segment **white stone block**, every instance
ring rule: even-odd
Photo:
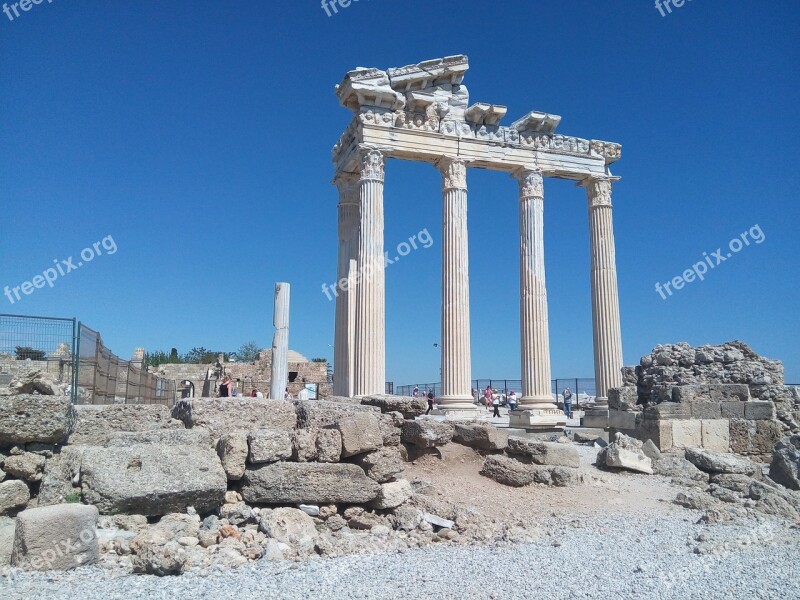
[[[730,429],[729,420],[725,419],[718,419],[714,420],[701,420],[702,446],[705,449],[721,452],[729,452],[730,446]]]
[[[672,423],[673,447],[680,448],[699,448],[702,444],[702,425],[700,420],[687,419],[685,420],[674,420]]]

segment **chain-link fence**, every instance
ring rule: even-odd
[[[0,314],[0,385],[7,385],[12,381],[39,370],[56,383],[77,404],[174,404],[177,393],[175,381],[159,377],[148,371],[141,360],[122,360],[103,344],[100,334],[74,319],[69,319]]]

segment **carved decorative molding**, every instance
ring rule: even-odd
[[[358,173],[344,172],[340,172],[335,175],[333,183],[337,186],[340,195],[339,204],[357,204],[359,200],[357,192],[360,176]]]
[[[543,198],[544,194],[543,174],[541,169],[527,169],[516,172],[512,175],[518,180],[520,187],[520,199],[531,198]]]
[[[443,190],[456,189],[467,189],[467,183],[466,179],[467,173],[467,163],[462,159],[455,157],[443,156],[436,164],[443,177]]]
[[[612,207],[612,183],[618,179],[610,176],[603,177],[591,177],[586,179],[582,184],[587,190],[587,194],[590,208],[608,207]]]
[[[372,148],[359,148],[360,160],[361,180],[370,180],[384,182],[384,168],[385,162],[383,154],[379,150]]]

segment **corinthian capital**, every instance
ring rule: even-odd
[[[612,184],[620,178],[606,175],[600,176],[591,176],[583,180],[580,185],[586,188],[590,208],[603,207],[612,207]]]
[[[385,161],[384,156],[380,151],[374,148],[364,147],[359,147],[360,163],[360,176],[361,180],[367,180],[384,181],[384,165]]]
[[[544,193],[543,184],[543,174],[541,169],[537,168],[531,169],[521,169],[511,174],[518,180],[520,188],[520,199],[527,198],[543,198]]]
[[[353,197],[355,193],[359,179],[359,174],[350,172],[338,172],[335,176],[333,182],[338,188],[340,196],[340,204],[344,204],[354,202]]]
[[[444,156],[436,162],[436,166],[442,174],[443,178],[443,190],[454,189],[467,189],[466,177],[467,173],[467,163],[463,159],[456,157]]]

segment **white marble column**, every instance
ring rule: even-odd
[[[622,382],[621,370],[623,365],[620,321],[611,196],[612,183],[619,178],[608,176],[586,178],[582,184],[587,189],[590,232],[591,266],[591,291],[593,322],[593,331],[597,408],[607,407],[607,400],[608,389],[621,386]]]
[[[437,168],[441,171],[443,180],[442,297],[441,351],[441,365],[442,387],[439,399],[440,409],[447,411],[475,411],[471,390],[471,362],[469,296],[469,266],[468,251],[466,163],[462,159],[444,156],[437,163]]]
[[[288,382],[288,347],[290,292],[290,285],[286,283],[277,283],[275,287],[274,306],[274,316],[273,323],[276,330],[273,338],[271,364],[270,398],[283,400]]]
[[[522,393],[519,409],[556,409],[551,391],[551,372],[549,338],[548,306],[545,273],[544,250],[544,223],[543,175],[540,169],[523,169],[514,174],[519,183],[520,247],[520,313]]]
[[[356,292],[356,312],[353,395],[358,396],[385,393],[385,285],[384,262],[384,213],[383,209],[384,155],[375,148],[361,147],[360,152],[360,168],[359,191],[360,219],[357,255],[358,265]]]
[[[334,354],[334,395],[350,397],[352,393],[353,328],[355,324],[350,316],[352,301],[355,296],[356,283],[350,276],[350,262],[357,258],[359,223],[359,175],[354,173],[338,173],[334,181],[339,190],[338,221],[338,238],[339,242],[337,280],[335,288],[336,298]]]

